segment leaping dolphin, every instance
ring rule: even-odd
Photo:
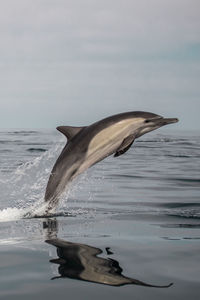
[[[67,137],[67,142],[56,162],[51,172],[46,189],[45,197],[45,201],[48,202],[47,209],[48,213],[52,211],[56,206],[61,195],[69,182],[70,182],[78,175],[94,164],[102,160],[115,152],[114,157],[120,156],[130,148],[136,138],[165,125],[178,122],[178,118],[163,118],[162,116],[148,112],[136,111],[122,113],[108,117],[85,127],[60,126],[56,128]]]

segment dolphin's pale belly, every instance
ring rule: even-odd
[[[118,147],[120,146],[122,141],[116,141],[114,142],[113,142],[112,146],[107,144],[108,145],[103,145],[103,146],[97,149],[96,150],[96,151],[91,153],[88,155],[87,156],[85,160],[81,165],[77,172],[76,176],[81,173],[83,172],[91,166],[100,161],[106,157],[110,155],[115,152]]]
[[[94,137],[91,141],[88,146],[88,150],[84,161],[81,165],[78,171],[78,174],[82,173],[85,170],[94,164],[98,162],[108,156],[116,152],[116,151],[122,143],[125,138],[131,134],[134,129],[134,123],[132,119],[127,119],[114,124],[106,128],[101,131],[96,135]]]
[[[88,148],[88,152],[87,155],[89,156],[93,153],[94,153],[100,149],[104,149],[103,148],[108,146],[110,147],[114,146],[113,144],[122,142],[126,136],[130,135],[138,126],[139,119],[138,118],[137,122],[132,119],[125,119],[110,126],[102,130],[96,135],[94,137],[91,141]]]

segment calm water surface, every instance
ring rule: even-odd
[[[117,158],[110,157],[90,169],[74,181],[61,200],[56,216],[49,218],[25,218],[26,212],[43,216],[43,199],[46,185],[50,171],[66,140],[56,131],[18,130],[5,130],[0,132],[0,299],[34,299],[66,297],[76,299],[179,299],[196,299],[200,294],[200,132],[177,132],[163,129],[149,134],[136,141],[127,153]]]

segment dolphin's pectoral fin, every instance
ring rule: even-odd
[[[117,157],[123,154],[130,148],[133,143],[135,139],[135,135],[131,135],[129,136],[123,140],[122,144],[120,146],[117,150],[115,154],[114,153],[114,157]]]
[[[85,128],[86,127],[80,127],[64,126],[58,126],[56,129],[65,135],[67,138],[69,140],[79,133],[81,130]]]

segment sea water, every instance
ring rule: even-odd
[[[91,299],[195,299],[200,297],[200,133],[176,131],[166,128],[147,134],[136,141],[126,154],[116,158],[109,157],[91,168],[74,180],[61,199],[55,215],[50,218],[44,217],[44,194],[50,172],[66,141],[60,134],[52,130],[1,130],[0,135],[0,299],[56,299],[60,298]],[[164,288],[144,286],[141,282],[147,285],[169,286]]]

